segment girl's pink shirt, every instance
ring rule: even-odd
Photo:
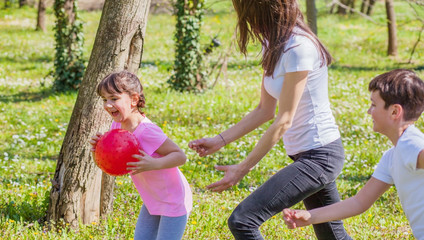
[[[159,215],[171,217],[179,217],[189,213],[192,209],[192,193],[189,185],[185,177],[177,167],[172,168],[148,171],[142,172],[131,176],[133,182],[149,212],[152,215]],[[154,158],[161,157],[155,151],[163,144],[167,137],[160,128],[145,117],[133,133],[137,138],[143,151]],[[121,128],[121,124],[113,121],[111,129]]]

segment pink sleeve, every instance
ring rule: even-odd
[[[152,155],[165,141],[168,138],[160,128],[154,124],[152,124],[148,123],[143,131],[141,135],[140,144],[144,152],[145,152],[149,155]]]
[[[121,128],[120,127],[120,124],[117,122],[113,121],[111,125],[110,130],[117,129]]]

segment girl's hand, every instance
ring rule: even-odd
[[[90,142],[89,142],[92,146],[92,148],[90,149],[92,152],[96,152],[95,151],[97,143],[102,136],[103,134],[99,132],[97,132],[95,136],[92,136]]]
[[[224,171],[225,173],[224,178],[219,181],[209,185],[205,188],[207,188],[215,192],[221,192],[233,186],[239,182],[248,172],[248,171],[241,170],[240,165],[227,165],[223,166],[215,166],[215,170],[216,169],[220,171]]]
[[[136,154],[131,156],[140,161],[134,162],[128,162],[127,165],[127,170],[133,171],[129,174],[133,175],[142,172],[147,171],[160,169],[160,167],[156,165],[159,163],[157,160],[141,150],[139,150],[140,154]]]
[[[306,226],[311,224],[310,220],[311,216],[310,212],[303,210],[284,209],[283,212],[283,218],[285,223],[289,229],[294,229],[294,228]]]
[[[218,136],[217,136],[213,138],[204,138],[196,140],[189,142],[188,146],[192,149],[196,151],[200,157],[203,157],[214,153],[221,149],[225,144],[223,140]]]

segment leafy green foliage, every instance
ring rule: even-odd
[[[200,44],[200,31],[202,24],[202,20],[204,12],[203,8],[204,0],[177,0],[175,4],[176,14],[177,20],[174,39],[175,39],[175,49],[174,73],[168,81],[172,88],[178,91],[182,91],[195,92],[202,91],[206,84],[207,77],[202,67],[202,57],[203,57]]]
[[[55,49],[54,72],[52,73],[54,77],[54,83],[53,88],[58,91],[64,91],[77,90],[82,80],[85,67],[83,57],[83,48],[84,36],[82,30],[83,26],[80,20],[79,21],[76,0],[73,1],[73,9],[72,13],[67,13],[65,10],[65,6],[66,0],[55,0],[54,5],[54,12],[56,17],[56,21],[54,29],[55,31]],[[74,14],[73,18],[68,15]]]

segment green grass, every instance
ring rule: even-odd
[[[48,11],[48,31],[44,33],[34,31],[36,10],[31,8],[14,9],[0,9],[0,139],[0,227],[3,239],[131,239],[138,213],[142,203],[128,175],[117,178],[113,213],[103,222],[80,227],[78,231],[66,228],[53,230],[48,230],[46,225],[36,221],[45,215],[56,162],[76,98],[76,93],[61,94],[50,92],[51,80],[47,75],[52,70],[54,51],[53,27],[54,21],[51,10]],[[174,17],[167,15],[150,15],[148,22],[142,67],[138,73],[146,90],[147,106],[146,112],[187,154],[189,160],[181,169],[190,183],[194,192],[194,210],[191,214],[184,239],[232,239],[225,220],[241,200],[281,168],[290,163],[281,143],[274,147],[252,172],[231,190],[219,194],[206,191],[205,186],[220,179],[223,175],[212,168],[216,164],[228,164],[240,162],[247,156],[269,124],[265,125],[226,147],[220,152],[205,158],[198,157],[187,146],[188,141],[205,136],[213,136],[235,123],[256,106],[260,95],[260,81],[262,72],[259,63],[260,45],[251,44],[247,58],[243,56],[233,47],[228,62],[228,80],[220,79],[214,89],[198,95],[177,93],[167,89],[165,83],[170,75],[173,62],[173,43]],[[342,173],[337,181],[342,199],[353,196],[363,185],[370,176],[383,151],[391,147],[386,138],[372,132],[370,117],[366,113],[369,103],[367,84],[372,77],[389,70],[402,67],[415,69],[420,76],[424,76],[424,49],[422,43],[418,45],[411,64],[407,64],[421,25],[414,20],[412,11],[407,4],[397,1],[396,6],[398,25],[399,57],[386,57],[387,39],[384,6],[379,1],[372,18],[380,24],[375,24],[360,17],[329,15],[324,5],[319,5],[319,36],[333,54],[335,61],[329,70],[330,80],[330,98],[346,151],[346,162]],[[354,239],[413,239],[410,228],[401,208],[395,189],[391,189],[364,214],[345,220],[346,229]],[[208,44],[212,36],[218,35],[222,45],[208,59],[212,65],[230,44],[237,19],[229,2],[211,3],[202,30],[202,44]],[[312,227],[289,231],[284,225],[280,214],[262,225],[261,230],[266,239],[314,239]],[[81,17],[85,23],[85,59],[89,58],[101,12],[81,12]],[[422,118],[416,125],[424,131],[424,124]],[[303,208],[301,203],[294,207]]]

